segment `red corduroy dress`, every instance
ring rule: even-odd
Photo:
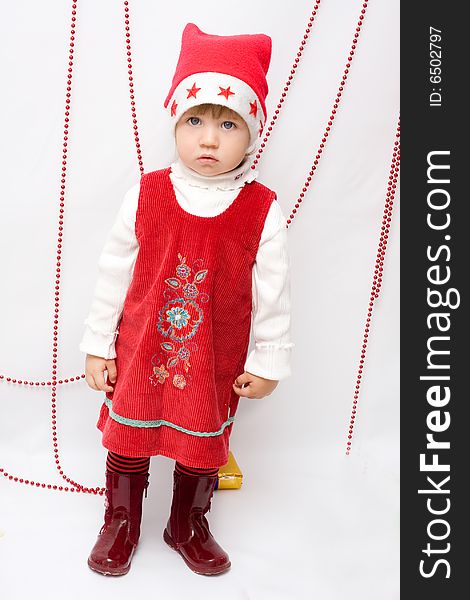
[[[132,279],[124,304],[116,345],[117,380],[113,392],[107,393],[96,425],[103,432],[102,443],[109,450],[130,457],[164,455],[192,467],[211,468],[223,466],[228,462],[229,438],[239,399],[232,387],[235,378],[243,372],[248,349],[252,314],[252,271],[267,213],[277,194],[256,181],[246,184],[232,203],[224,212],[213,217],[191,215],[178,204],[169,175],[169,167],[145,174],[141,180],[135,227],[139,248]]]

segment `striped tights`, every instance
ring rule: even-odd
[[[106,469],[109,471],[121,474],[126,474],[130,473],[137,474],[145,474],[149,473],[150,461],[150,457],[144,457],[140,458],[128,457],[108,451],[106,462]],[[219,468],[205,469],[195,468],[184,465],[176,461],[175,466],[176,471],[183,474],[213,476],[217,475]]]

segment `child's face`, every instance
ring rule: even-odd
[[[176,147],[180,158],[185,165],[202,175],[213,176],[231,171],[237,167],[243,160],[250,141],[250,134],[247,124],[241,116],[232,114],[228,115],[223,113],[219,118],[214,118],[210,110],[203,114],[197,114],[197,106],[186,111],[177,123],[175,130]],[[201,158],[205,155],[211,155],[213,159]]]

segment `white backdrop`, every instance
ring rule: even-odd
[[[351,456],[345,456],[346,438],[399,108],[399,3],[391,0],[370,0],[343,97],[319,167],[301,208],[289,230],[292,288],[293,375],[264,400],[241,400],[230,444],[245,477],[242,490],[216,491],[209,519],[214,535],[230,555],[233,569],[221,577],[205,578],[192,573],[161,538],[170,507],[173,461],[160,456],[152,458],[151,483],[144,508],[143,534],[129,576],[107,579],[88,570],[86,560],[102,522],[103,497],[38,490],[0,479],[0,594],[10,600],[36,596],[50,600],[84,597],[127,598],[130,593],[181,599],[224,595],[227,599],[272,600],[332,599],[390,600],[398,598],[399,556],[399,361],[399,286],[398,207],[396,202],[384,270],[383,289],[374,309]],[[0,207],[1,280],[0,315],[0,374],[20,379],[47,380],[51,377],[56,239],[63,121],[71,2],[2,2],[1,36],[2,78],[1,111],[3,192]],[[70,377],[84,372],[84,355],[78,350],[97,275],[97,259],[126,190],[139,178],[131,125],[123,24],[123,3],[115,0],[78,0],[62,267],[58,377]],[[265,32],[274,39],[267,107],[271,119],[315,2],[239,1],[227,7],[216,1],[165,3],[131,0],[132,52],[138,116],[145,171],[167,166],[174,156],[174,145],[163,105],[176,64],[183,25],[192,20],[205,32],[223,35]],[[323,0],[297,73],[261,163],[259,180],[276,191],[286,216],[290,213],[318,148],[343,72],[362,3],[358,0]],[[0,466],[17,476],[61,484],[51,449],[49,388],[29,388],[0,381]],[[67,475],[87,486],[103,485],[105,452],[95,424],[103,396],[81,382],[60,386],[57,397],[60,456]]]

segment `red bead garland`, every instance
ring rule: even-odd
[[[48,381],[32,381],[24,380],[13,378],[6,376],[0,374],[0,380],[6,380],[4,381],[21,385],[38,386],[52,386],[54,382]],[[54,383],[59,385],[69,383],[80,380],[85,378],[85,374],[81,374],[74,377],[67,378],[63,380],[56,380]]]
[[[373,307],[375,302],[379,296],[382,282],[383,271],[383,267],[388,240],[396,188],[398,179],[400,164],[400,120],[399,118],[391,165],[382,222],[381,232],[378,247],[374,274],[363,339],[362,347],[357,374],[353,403],[350,417],[346,448],[346,455],[349,455],[352,445],[352,441],[354,426],[357,415],[357,406],[367,346]]]
[[[340,102],[349,71],[355,52],[357,43],[368,4],[368,0],[364,0],[355,30],[351,48],[335,100],[316,155],[308,175],[303,185],[302,190],[298,197],[286,223],[286,228],[289,227],[297,212],[314,175],[320,160]],[[278,115],[297,69],[299,60],[304,48],[306,40],[310,31],[310,27],[314,20],[320,0],[317,0],[304,36],[304,40],[302,41],[291,71],[276,109],[267,131],[266,136],[260,146],[260,149],[256,156],[251,168],[255,169],[264,150],[269,136],[278,117]]]
[[[295,59],[291,69],[290,74],[285,84],[284,90],[278,103],[275,112],[267,129],[267,133],[262,142],[251,167],[254,170],[259,162],[259,160],[264,151],[266,144],[277,119],[288,92],[303,52],[311,31],[311,28],[314,22],[320,2],[320,0],[318,0],[315,4],[306,28]]]
[[[36,382],[13,378],[0,375],[0,379],[4,379],[8,382],[26,385],[45,386],[51,386],[51,415],[52,441],[56,467],[63,479],[70,483],[72,487],[43,483],[11,475],[1,467],[0,473],[11,481],[46,489],[69,492],[81,492],[93,494],[104,494],[104,488],[87,488],[67,477],[61,466],[59,457],[56,418],[56,404],[57,386],[84,378],[86,374],[61,380],[56,379],[57,369],[58,335],[61,267],[61,261],[63,230],[64,223],[63,219],[66,182],[67,158],[71,92],[75,38],[77,0],[72,2],[72,11],[67,76],[63,140],[63,148],[60,184],[57,254],[55,289],[55,302],[53,328],[52,380],[47,382]]]
[[[141,176],[144,174],[144,169],[141,151],[140,138],[139,139],[137,120],[135,102],[133,76],[133,72],[131,55],[130,34],[130,29],[129,25],[130,21],[129,14],[129,2],[126,0],[124,1],[125,13],[125,31],[128,69],[131,111],[134,135],[137,154],[137,158]]]
[[[89,489],[74,481],[66,475],[60,463],[58,445],[56,418],[56,412],[57,378],[56,380],[57,366],[58,334],[61,266],[61,252],[63,233],[63,211],[65,195],[65,190],[67,163],[67,144],[68,136],[72,77],[76,14],[77,3],[76,0],[72,2],[71,33],[70,37],[69,64],[66,89],[64,137],[64,147],[62,167],[60,199],[58,244],[55,295],[55,316],[53,330],[52,386],[51,393],[51,417],[52,439],[53,448],[56,467],[61,477],[73,486],[73,488],[62,488],[62,486],[53,486],[49,489],[46,483],[47,489],[70,491],[74,490],[89,493],[99,493],[99,488]]]

